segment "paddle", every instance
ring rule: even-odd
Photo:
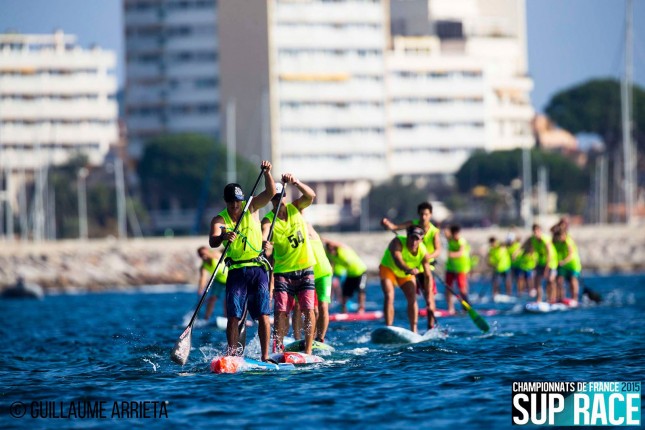
[[[602,302],[602,298],[601,294],[596,291],[592,290],[584,281],[582,278],[579,278],[579,281],[583,288],[582,293],[583,295],[587,295],[588,298],[592,301],[596,303],[600,303]]]
[[[471,306],[465,297],[460,294],[458,294],[451,288],[437,275],[433,273],[434,278],[444,286],[445,288],[459,299],[462,306],[467,312],[469,316],[477,327],[484,333],[488,332],[490,328],[488,324],[483,317],[476,312]]]
[[[192,329],[194,322],[212,284],[220,266],[225,257],[231,242],[228,242],[225,247],[220,257],[213,273],[200,299],[188,325],[177,341],[171,352],[170,357],[173,362],[181,365],[185,364],[190,353],[191,343]],[[253,187],[248,200],[234,228],[233,232],[237,233],[241,220],[249,208],[258,185],[264,173],[265,167],[262,167],[259,175]],[[245,326],[245,320],[241,321],[242,326]]]

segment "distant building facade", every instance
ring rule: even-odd
[[[136,157],[141,155],[145,141],[155,136],[167,133],[194,132],[218,138],[220,129],[219,102],[219,89],[217,21],[216,0],[123,0],[125,33],[126,79],[124,99],[129,151]]]
[[[279,172],[289,171],[313,185],[319,197],[309,216],[317,223],[337,224],[360,213],[361,202],[372,185],[398,174],[439,175],[454,174],[473,151],[529,147],[535,144],[530,124],[534,114],[528,97],[533,84],[527,73],[524,0],[350,0],[342,1],[240,0],[218,3],[222,103],[235,100],[238,153],[257,158],[270,156]]]
[[[75,36],[58,31],[49,35],[0,34],[0,169],[5,175],[5,197],[15,208],[17,204],[15,199],[19,173],[20,178],[31,177],[34,171],[50,165],[63,164],[76,154],[85,154],[91,164],[98,165],[102,163],[110,147],[118,142],[117,105],[115,98],[117,83],[114,73],[116,57],[114,52],[103,50],[97,47],[85,49],[77,45]]]
[[[59,31],[51,35],[0,34],[0,147],[2,152],[1,163],[14,169],[36,169],[45,164],[61,164],[68,160],[72,154],[79,152],[87,155],[91,164],[101,164],[110,146],[118,141],[117,108],[115,97],[117,86],[114,70],[116,60],[115,53],[98,48],[84,49],[77,45],[75,36]]]
[[[393,47],[388,63],[388,77],[390,120],[390,143],[393,174],[451,174],[456,172],[473,150],[499,150],[534,146],[531,124],[534,113],[530,103],[529,93],[532,88],[532,81],[527,74],[527,57],[524,0],[391,0]]]

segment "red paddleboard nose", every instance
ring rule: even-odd
[[[236,373],[238,369],[239,363],[238,357],[230,356],[225,356],[213,359],[211,363],[211,368],[212,372],[220,374],[221,373]]]

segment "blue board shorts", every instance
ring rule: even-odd
[[[230,317],[241,318],[243,314],[246,302],[252,319],[258,320],[262,315],[270,315],[271,311],[270,302],[268,275],[265,269],[259,266],[249,266],[229,270],[226,286],[226,303],[227,315]]]

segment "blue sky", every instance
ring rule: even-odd
[[[536,109],[541,111],[556,92],[594,77],[620,76],[623,70],[624,10],[625,0],[526,0],[527,9],[529,69],[535,85],[531,98]],[[81,45],[86,46],[95,43],[104,48],[118,51],[119,61],[118,77],[123,83],[123,37],[121,0],[0,0],[0,32],[12,29],[24,33],[46,33],[58,28],[77,35]],[[645,0],[634,0],[634,51],[635,81],[645,88]]]

